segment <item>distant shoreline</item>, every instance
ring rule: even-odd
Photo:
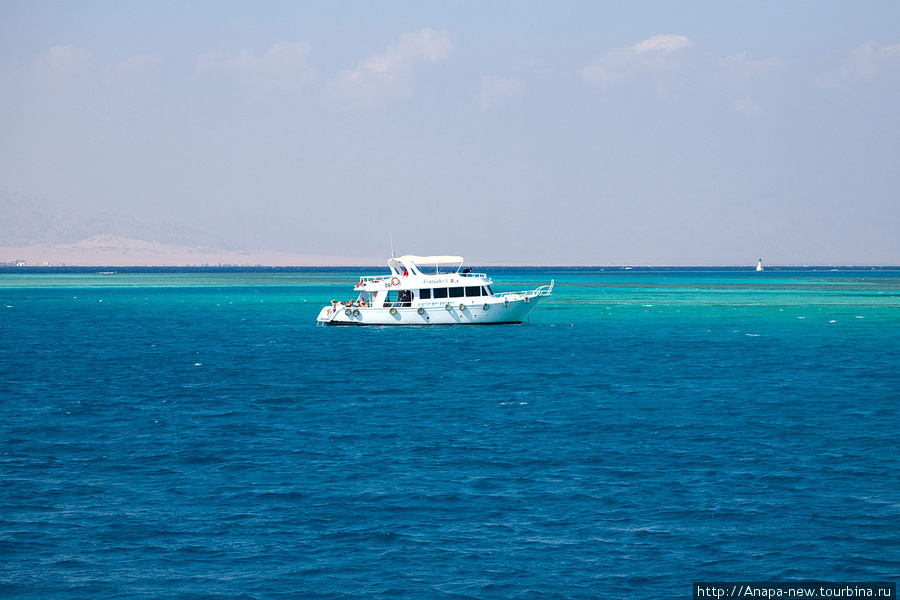
[[[12,269],[92,269],[105,271],[131,269],[268,269],[276,268],[295,269],[386,269],[387,256],[362,256],[351,254],[312,254],[254,249],[228,250],[198,246],[177,246],[153,241],[103,234],[73,244],[0,247],[0,272],[8,272]],[[477,256],[468,255],[466,265],[475,267],[636,270],[657,269],[724,269],[733,271],[756,270],[757,254],[743,263],[710,265],[692,264],[671,265],[646,263],[638,265],[566,264],[555,262],[532,264],[516,261],[511,264],[502,260],[485,260],[484,254]],[[775,255],[765,264],[763,273],[778,269],[896,269],[895,265],[825,264],[779,264]]]
[[[347,264],[377,264],[382,261],[366,256],[310,254],[253,249],[241,250],[228,250],[198,246],[178,246],[152,241],[102,234],[73,244],[0,247],[0,266],[27,266],[46,267],[81,266],[110,268],[170,266],[174,267],[191,266],[227,267],[234,266],[321,266]]]

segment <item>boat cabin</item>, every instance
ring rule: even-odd
[[[491,281],[484,273],[474,273],[468,268],[461,271],[463,259],[457,256],[429,256],[425,257],[407,255],[388,260],[391,276],[362,277],[356,287],[360,292],[356,305],[380,308],[397,308],[442,305],[448,302],[477,302],[483,298],[492,297]]]

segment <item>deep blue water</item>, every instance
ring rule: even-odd
[[[521,326],[404,328],[316,328],[315,314],[331,297],[348,298],[358,270],[137,270],[105,274],[73,270],[0,272],[0,596],[14,598],[689,598],[692,581],[897,581],[900,567],[900,270],[700,270],[492,269],[495,292],[534,287],[556,279],[555,293]]]

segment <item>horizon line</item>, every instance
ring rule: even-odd
[[[243,269],[312,268],[359,268],[364,269],[387,268],[381,265],[348,263],[344,264],[331,263],[317,264],[222,264],[141,264],[137,265],[107,264],[38,264],[32,263],[18,264],[0,263],[0,269],[67,269],[71,268],[84,269],[155,269],[159,268],[172,269],[222,269],[239,268]],[[475,266],[497,268],[557,268],[628,269],[719,268],[755,270],[755,265],[743,264],[579,264],[565,263],[499,263],[470,263]],[[859,269],[863,268],[900,269],[900,264],[855,264],[851,263],[841,264],[779,264],[765,265],[763,272],[768,269],[791,268],[850,268]]]

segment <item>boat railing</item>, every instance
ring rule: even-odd
[[[353,287],[358,288],[368,284],[391,280],[393,277],[397,277],[402,281],[407,280],[408,275],[376,275],[372,276],[361,276],[358,283]],[[462,277],[488,279],[487,274],[483,273],[476,273],[472,272],[466,273],[458,272],[460,273],[454,273]]]
[[[359,281],[354,287],[354,289],[360,288],[362,286],[371,283],[377,283],[386,280],[390,279],[390,275],[379,275],[375,276],[361,276]]]
[[[364,276],[360,277],[361,281],[368,283],[373,282],[377,282],[388,278],[391,276],[380,275],[375,276]]]
[[[552,295],[552,291],[555,283],[555,281],[551,279],[551,284],[542,286],[533,290],[506,292],[495,294],[495,297],[503,298],[516,296],[539,297],[548,296]]]

